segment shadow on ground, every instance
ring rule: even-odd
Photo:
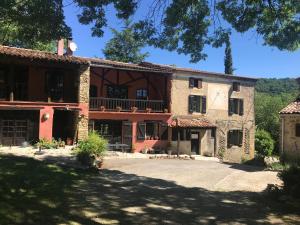
[[[195,224],[229,224],[233,223],[250,224],[263,224],[271,222],[297,224],[297,218],[293,210],[272,201],[260,193],[240,192],[214,192],[199,188],[187,188],[168,181],[138,176],[131,174],[126,174],[119,171],[104,170],[99,173],[97,172],[77,170],[44,163],[33,159],[0,155],[0,224],[69,224],[73,223],[86,224]]]

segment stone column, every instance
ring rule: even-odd
[[[83,110],[79,113],[78,124],[78,140],[80,140],[85,139],[88,135],[88,116],[89,108],[88,110],[89,102],[89,96],[90,76],[90,69],[89,65],[81,65],[78,71],[79,81],[78,101],[82,109]]]

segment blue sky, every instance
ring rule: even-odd
[[[263,46],[262,40],[253,32],[249,32],[245,34],[240,34],[234,32],[231,39],[234,69],[236,68],[235,74],[246,76],[265,78],[276,77],[276,78],[293,77],[299,77],[300,73],[300,49],[295,52],[281,51],[273,47]],[[216,49],[208,46],[205,51],[208,56],[206,60],[195,64],[189,63],[189,56],[180,55],[175,52],[171,52],[150,47],[146,47],[144,51],[150,52],[150,56],[145,60],[150,62],[164,64],[174,64],[180,67],[187,67],[201,70],[224,73],[224,48],[220,48]],[[65,8],[65,13],[67,24],[72,28],[74,41],[78,44],[78,49],[75,54],[81,56],[92,57],[96,56],[102,58],[104,58],[102,51],[106,43],[111,37],[110,28],[105,29],[105,35],[101,38],[91,36],[90,26],[82,25],[78,22],[77,15],[79,11],[77,8],[72,5]],[[107,8],[107,15],[109,18],[109,27],[118,28],[123,24],[115,18],[113,8]]]

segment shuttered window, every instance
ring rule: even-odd
[[[295,132],[296,136],[295,134],[296,137],[300,137],[300,124],[296,124]]]
[[[172,141],[177,141],[178,137],[178,129],[179,129],[180,136],[180,140],[182,141],[186,141],[190,140],[191,137],[191,133],[189,128],[174,128],[172,130]]]
[[[228,148],[232,147],[233,146],[240,146],[240,147],[242,146],[243,136],[243,131],[241,130],[229,130],[227,136],[227,142]]]
[[[189,98],[189,112],[192,113],[194,112],[203,113],[205,114],[206,112],[206,96],[200,96],[194,95],[190,95]]]
[[[167,124],[159,121],[147,121],[145,122],[139,122],[137,125],[137,139],[140,140],[168,140],[168,128]]]
[[[237,114],[242,116],[244,113],[244,103],[243,99],[230,98],[229,101],[228,106],[229,104],[229,111],[228,109],[229,115]]]
[[[190,78],[189,79],[189,87],[192,88],[197,88],[201,89],[202,87],[202,79]]]
[[[239,92],[240,90],[240,83],[238,82],[233,82],[233,91]]]

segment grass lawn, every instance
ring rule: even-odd
[[[56,224],[153,224],[228,224],[236,223],[241,224],[267,224],[271,221],[277,224],[297,224],[299,220],[299,211],[291,210],[279,203],[273,202],[258,193],[242,192],[238,191],[232,192],[215,192],[200,188],[190,188],[178,185],[175,182],[123,173],[119,171],[105,170],[101,172],[77,170],[69,168],[65,168],[28,158],[0,155],[0,225],[27,224],[39,224],[43,225]]]

